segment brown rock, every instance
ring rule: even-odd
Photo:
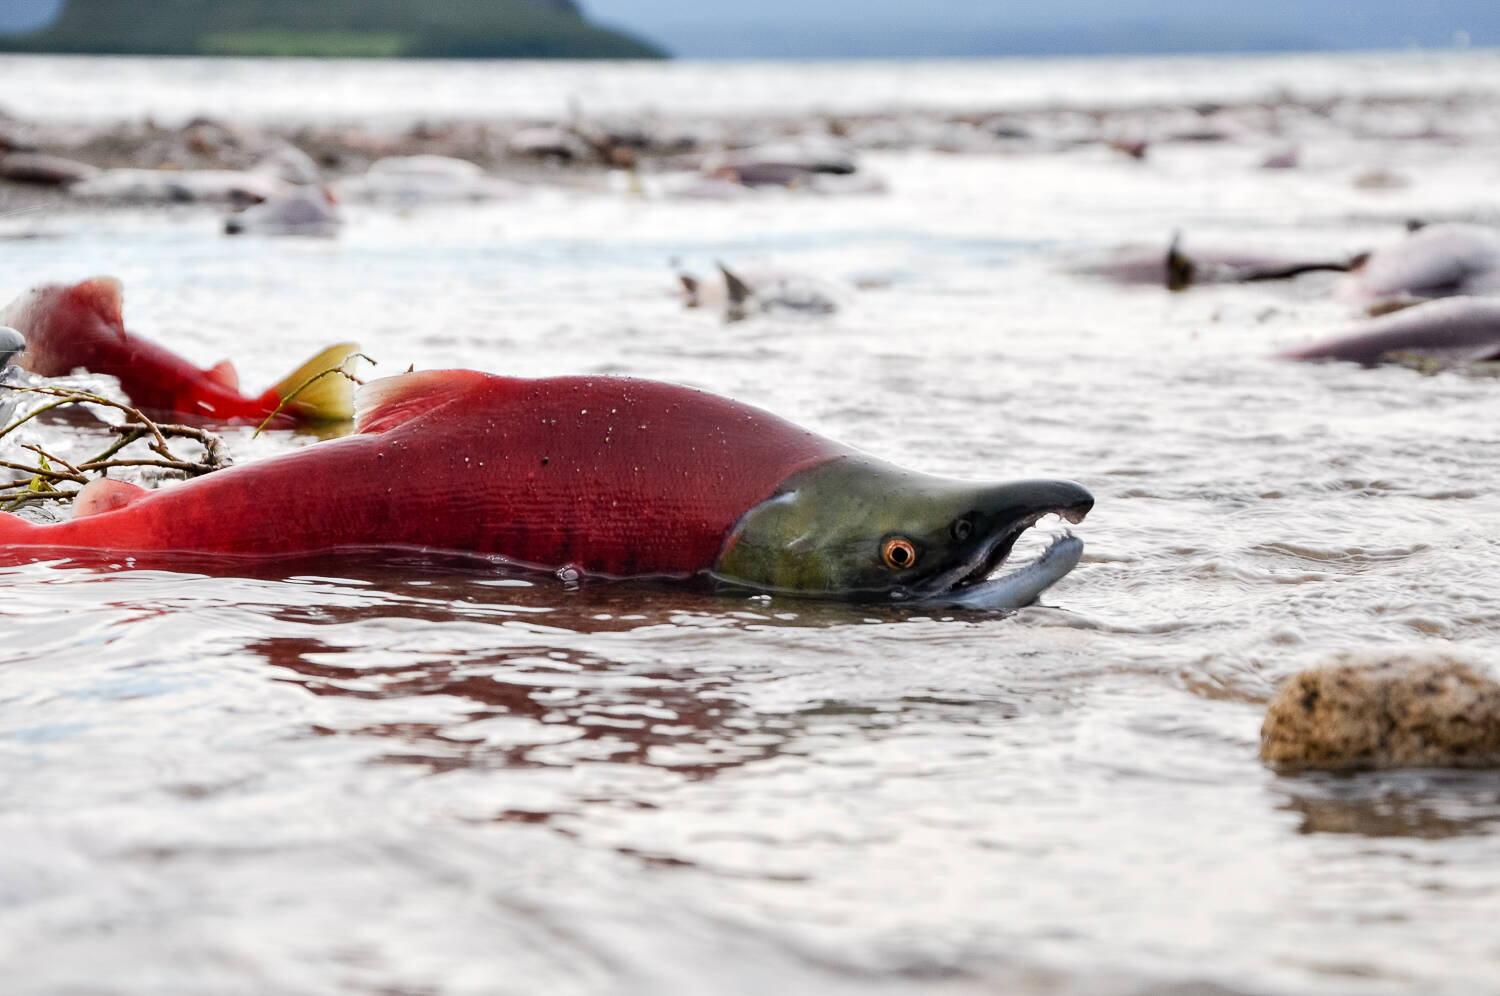
[[[1270,705],[1262,728],[1260,757],[1265,762],[1288,767],[1334,769],[1410,767],[1500,767],[1500,685],[1461,661],[1440,655],[1404,654],[1367,655],[1341,654],[1327,665],[1304,671],[1288,680]]]

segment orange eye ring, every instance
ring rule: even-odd
[[[917,559],[916,549],[910,541],[901,537],[894,537],[885,541],[882,548],[882,557],[887,567],[898,570],[906,569],[912,567]]]

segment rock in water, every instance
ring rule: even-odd
[[[1464,662],[1440,655],[1404,654],[1366,655],[1342,654],[1328,664],[1299,673],[1285,683],[1269,707],[1261,735],[1261,760],[1275,765],[1302,768],[1337,769],[1415,767],[1500,767],[1500,685]]]

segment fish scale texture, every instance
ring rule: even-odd
[[[0,520],[0,542],[13,556],[40,549],[122,552],[168,551],[290,556],[351,547],[421,548],[481,553],[541,567],[575,566],[586,573],[614,576],[687,575],[711,568],[730,529],[745,512],[771,495],[786,477],[853,451],[757,409],[695,390],[655,382],[617,378],[512,379],[469,371],[437,371],[373,382],[357,434],[262,461],[228,468],[177,486],[145,494],[124,507],[46,526],[11,517]]]

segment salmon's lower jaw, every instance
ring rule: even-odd
[[[1018,609],[1034,602],[1040,594],[1070,572],[1081,561],[1083,542],[1069,532],[1057,536],[1037,559],[1008,574],[920,596],[911,600],[920,604],[949,605],[988,611],[1002,611]]]

